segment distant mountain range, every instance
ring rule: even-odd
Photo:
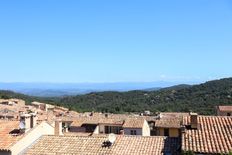
[[[70,96],[60,97],[35,97],[21,94],[10,91],[6,91],[0,90],[0,98],[17,98],[24,99],[28,104],[35,100],[38,101],[58,105],[69,108],[69,109],[81,112],[86,111],[94,111],[116,113],[134,112],[139,113],[149,109],[152,112],[186,112],[193,111],[202,114],[206,115],[215,114],[215,106],[220,105],[232,105],[232,78],[224,78],[226,79],[215,80],[200,84],[194,85],[179,85],[163,88],[156,90],[156,87],[151,87],[147,89],[121,92],[115,91],[93,92],[87,94]]]
[[[129,82],[107,83],[0,83],[0,90],[8,90],[32,96],[49,97],[69,96],[71,95],[86,94],[92,92],[113,91],[117,91],[122,92],[134,90],[143,90],[150,91],[159,90],[159,89],[168,87],[179,84],[176,82],[168,82],[161,81],[157,82]]]

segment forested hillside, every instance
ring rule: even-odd
[[[225,105],[229,104],[232,105],[232,78],[223,79],[207,82],[203,84],[190,86],[179,87],[171,87],[167,89],[163,89],[156,91],[140,91],[118,92],[106,92],[92,93],[84,95],[72,96],[60,98],[36,98],[10,92],[1,92],[0,97],[16,97],[24,99],[28,101],[28,102],[34,99],[36,100],[40,100],[59,105],[67,107],[73,110],[80,111],[97,111],[118,113],[131,112],[141,112],[145,110],[149,110],[153,112],[162,111],[167,111],[186,112],[193,111],[197,112],[201,114],[215,114],[215,105]]]

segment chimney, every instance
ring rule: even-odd
[[[124,135],[124,130],[122,130],[124,129],[120,130],[120,135]]]
[[[190,113],[190,124],[192,129],[197,129],[198,127],[198,114],[196,113]]]
[[[37,122],[37,118],[36,113],[30,113],[30,128],[34,128],[36,126]]]
[[[20,127],[19,125],[20,130],[25,131],[23,132],[27,132],[31,127],[30,123],[31,125],[31,115],[27,114],[21,114],[20,117]]]
[[[106,113],[105,116],[105,118],[108,118],[108,113]]]
[[[54,135],[58,136],[59,135],[63,135],[62,130],[62,122],[60,120],[56,120],[55,122]]]

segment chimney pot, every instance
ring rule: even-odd
[[[196,113],[190,113],[190,124],[192,129],[197,129],[198,127],[198,114]]]
[[[26,132],[30,129],[31,125],[30,126],[31,122],[31,115],[27,114],[21,114],[20,117],[20,128],[24,130]]]
[[[37,118],[36,113],[30,113],[31,116],[30,117],[31,121],[30,119],[30,128],[32,128],[36,126],[37,122]]]
[[[106,112],[105,117],[108,118],[108,113],[107,114]]]
[[[62,122],[60,120],[56,120],[55,122],[54,135],[59,136],[57,135],[62,135]]]

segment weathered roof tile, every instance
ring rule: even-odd
[[[212,154],[223,153],[227,153],[232,150],[232,117],[228,117],[224,116],[225,117],[217,116],[198,116],[198,119],[199,127],[197,130],[191,129],[186,129],[182,136],[182,150],[187,151],[193,151],[197,153],[208,153]],[[185,117],[183,120],[184,125],[189,125],[190,123],[190,117]]]
[[[165,153],[172,153],[173,155],[178,154],[177,150],[180,142],[178,138],[169,138],[160,136],[156,137],[129,136],[117,136],[115,142],[109,147],[102,147],[103,142],[107,140],[107,137],[91,137],[69,136],[43,136],[38,142],[29,148],[26,152],[27,155],[48,154],[64,154],[68,155],[71,154],[100,155],[129,155],[139,155],[143,154],[150,155],[161,155]]]

